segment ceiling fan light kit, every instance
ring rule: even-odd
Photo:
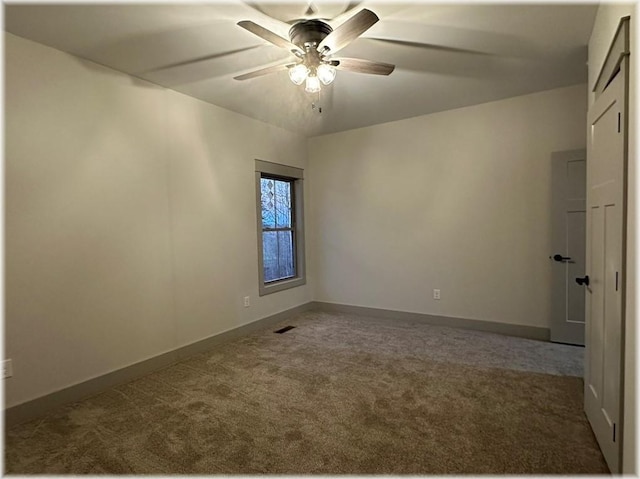
[[[301,85],[305,81],[309,74],[309,69],[305,65],[300,63],[290,68],[288,73],[290,78],[293,83],[297,85]]]
[[[352,42],[379,20],[371,10],[363,9],[344,22],[334,30],[327,22],[317,19],[304,20],[296,22],[289,30],[289,41],[249,20],[238,22],[239,26],[277,46],[288,50],[297,57],[297,62],[292,64],[290,59],[287,63],[261,69],[234,77],[237,80],[244,80],[287,69],[291,81],[298,86],[305,82],[305,91],[311,93],[321,92],[321,84],[328,85],[334,81],[337,69],[368,74],[389,75],[396,66],[384,63],[352,58],[332,58],[332,55]]]
[[[315,93],[321,90],[320,84],[329,85],[335,79],[336,73],[336,68],[321,57],[320,55],[312,53],[311,48],[315,46],[315,42],[308,46],[310,53],[306,55],[301,63],[289,68],[289,76],[292,82],[297,85],[301,85],[306,80],[305,90],[310,93]]]
[[[309,75],[306,80],[305,89],[306,92],[311,93],[316,93],[320,91],[321,90],[320,81],[317,76],[313,75]]]
[[[323,63],[318,66],[316,70],[316,74],[322,83],[325,85],[332,83],[335,78],[336,74],[336,68],[329,64]]]

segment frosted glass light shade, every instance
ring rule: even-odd
[[[292,82],[297,85],[301,85],[307,78],[309,70],[304,64],[299,64],[289,69],[289,76]]]
[[[320,91],[321,90],[319,77],[315,76],[309,76],[306,78],[306,82],[305,91],[309,93],[315,93]]]
[[[322,83],[326,85],[330,84],[335,78],[336,74],[336,69],[331,65],[326,64],[322,63],[317,68],[317,76]]]

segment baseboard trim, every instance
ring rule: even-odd
[[[313,309],[320,311],[350,314],[380,318],[409,320],[439,326],[444,326],[481,331],[536,340],[549,341],[550,337],[550,332],[548,328],[530,326],[462,318],[433,315],[422,313],[407,312],[350,305],[314,301]]]
[[[313,309],[314,304],[310,302],[217,334],[196,342],[178,348],[151,358],[46,395],[5,409],[4,414],[4,423],[6,427],[21,423],[38,418],[55,408],[84,399],[110,388],[172,365],[189,357],[208,350],[214,347],[248,334],[270,327],[294,315]]]

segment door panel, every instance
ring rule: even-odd
[[[603,368],[605,372],[603,376],[603,389],[602,408],[609,422],[609,426],[613,428],[613,423],[619,416],[620,349],[606,346],[620,344],[620,309],[619,295],[616,290],[615,279],[620,260],[619,248],[618,246],[621,240],[620,233],[620,218],[618,213],[621,209],[619,205],[606,205],[605,210],[604,227],[605,231],[604,286],[604,346]]]
[[[585,313],[586,321],[585,382],[585,410],[604,456],[612,472],[619,471],[620,436],[618,427],[621,409],[622,297],[623,284],[622,253],[624,222],[624,174],[625,136],[624,121],[626,117],[624,76],[619,72],[589,110],[589,126],[587,184],[587,253],[586,272],[591,282],[586,289]]]
[[[596,206],[590,206],[590,217],[587,223],[590,227],[591,233],[587,238],[587,248],[589,252],[587,269],[591,280],[588,288],[586,309],[587,327],[587,337],[588,343],[585,358],[585,371],[589,372],[587,384],[593,397],[599,400],[602,391],[603,363],[601,359],[603,355],[603,342],[600,338],[604,338],[603,314],[604,306],[603,291],[601,287],[595,287],[602,276],[603,266],[604,236],[601,230],[604,224],[604,208]]]
[[[586,157],[586,153],[581,150],[580,153],[585,155],[583,158],[569,161],[567,163],[567,198],[574,199],[584,200],[586,192],[586,166],[585,161]]]
[[[585,268],[585,257],[586,215],[584,211],[572,211],[567,213],[567,233],[568,255],[572,258],[571,262],[567,263],[566,275],[567,295],[567,321],[571,323],[577,323],[580,327],[582,333],[580,339],[584,339],[585,309],[585,293],[584,288],[575,282],[575,278],[584,276]],[[576,340],[573,344],[584,344],[584,340],[580,341]],[[583,184],[583,193],[585,188],[585,184]]]

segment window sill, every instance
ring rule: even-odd
[[[275,282],[267,284],[262,284],[259,289],[259,296],[263,296],[285,290],[301,286],[306,284],[306,278],[304,277],[298,278],[293,278]]]

